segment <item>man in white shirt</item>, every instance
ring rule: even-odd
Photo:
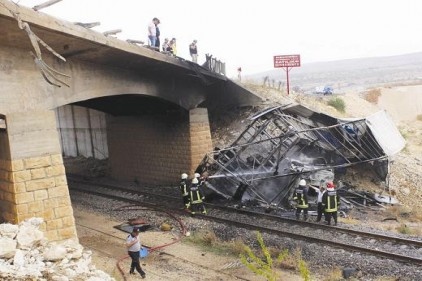
[[[131,234],[127,237],[126,241],[126,245],[128,249],[128,253],[132,260],[131,266],[130,269],[130,274],[135,274],[134,269],[135,271],[135,267],[137,271],[141,276],[143,278],[147,277],[146,276],[145,272],[141,268],[139,259],[140,257],[141,244],[139,238],[139,228],[135,227],[134,227]]]
[[[325,188],[322,181],[320,185],[319,189],[311,185],[308,185],[315,190],[318,196],[317,199],[317,218],[316,222],[320,222],[322,217],[322,213],[324,212],[324,207],[322,203],[322,198],[325,191]]]
[[[148,32],[149,46],[156,47],[157,31],[157,26],[160,22],[158,18],[154,17],[152,21],[148,26]]]

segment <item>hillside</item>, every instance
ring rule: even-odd
[[[420,84],[422,81],[422,52],[396,56],[363,58],[324,62],[306,63],[305,58],[302,58],[302,67],[293,68],[290,72],[290,87],[309,93],[314,91],[315,87],[320,87],[325,85],[329,85],[333,87],[335,92],[340,93],[352,90],[363,90],[369,87],[382,85],[405,84],[413,83]],[[264,77],[268,76],[270,80],[280,81],[285,84],[285,72],[281,69],[274,69],[267,71],[247,76],[245,79],[258,83],[262,83]]]

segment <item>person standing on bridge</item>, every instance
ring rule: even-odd
[[[156,25],[156,39],[155,46],[157,51],[161,50],[160,49],[160,30],[158,26],[159,23],[160,25],[160,21],[159,19]]]
[[[142,269],[140,265],[140,260],[139,262],[140,256],[141,244],[139,238],[139,231],[140,231],[138,227],[134,227],[132,231],[128,236],[126,240],[126,244],[128,251],[128,253],[132,260],[129,274],[135,274],[135,268],[139,274],[140,274],[142,278],[146,278],[146,274]]]
[[[156,45],[157,27],[157,26],[160,22],[158,18],[154,17],[152,21],[148,26],[148,32],[149,46],[154,47],[154,49]]]
[[[338,207],[340,204],[340,199],[335,189],[335,184],[334,186],[333,182],[328,182],[327,185],[327,191],[323,194],[322,201],[324,207],[324,211],[326,216],[326,224],[330,225],[331,223],[331,217],[333,217],[334,221],[334,225],[337,225],[337,215]]]
[[[183,203],[186,210],[188,210],[190,206],[190,201],[188,184],[187,183],[188,175],[185,173],[184,172],[181,176],[180,189],[183,199]]]
[[[193,40],[193,41],[189,46],[189,51],[192,58],[192,61],[196,63],[197,63],[198,52],[197,47],[197,40]]]
[[[308,207],[309,209],[308,200],[308,191],[306,187],[306,181],[302,178],[299,183],[299,185],[296,189],[294,193],[293,199],[297,202],[296,209],[296,219],[299,220],[301,212],[303,211],[303,215],[305,222],[308,218]]]
[[[169,48],[172,55],[176,56],[177,54],[176,38],[172,38],[169,44]]]

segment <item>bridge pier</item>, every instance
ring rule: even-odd
[[[142,184],[153,185],[171,185],[178,184],[181,172],[192,175],[206,153],[213,149],[208,118],[208,112],[206,108],[197,108],[189,111],[181,111],[157,115],[113,117],[107,118],[107,137],[109,156],[109,163],[111,170],[111,176],[116,179],[126,181],[134,181]]]
[[[48,110],[33,111],[10,113],[5,116],[6,124],[6,129],[0,129],[0,208],[2,220],[16,224],[30,217],[40,217],[44,219],[41,229],[49,240],[62,240],[70,238],[77,238],[75,224],[61,152],[54,111]]]

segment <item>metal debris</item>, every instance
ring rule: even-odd
[[[342,120],[320,113],[315,112],[303,106],[295,104],[288,105],[272,107],[256,114],[249,119],[251,123],[231,146],[223,149],[218,149],[207,155],[199,166],[197,172],[207,172],[209,176],[206,184],[208,193],[220,196],[224,198],[245,203],[250,202],[266,208],[288,206],[288,200],[299,179],[304,178],[310,184],[317,186],[322,182],[332,181],[349,167],[357,164],[370,163],[372,167],[377,173],[381,180],[388,181],[389,157],[404,148],[404,140],[384,111],[378,113],[366,118],[349,120]]]
[[[67,78],[71,77],[63,73],[57,71],[52,68],[45,63],[42,57],[42,53],[39,44],[40,44],[49,51],[55,56],[63,61],[67,60],[63,57],[37,36],[30,28],[29,24],[21,19],[18,13],[8,8],[7,6],[3,5],[11,14],[18,22],[18,27],[23,30],[27,33],[33,48],[34,52],[29,53],[34,57],[34,61],[36,65],[40,70],[43,77],[48,83],[57,87],[65,86],[70,87],[70,85],[58,77],[62,76]],[[49,5],[54,4],[53,2]]]

